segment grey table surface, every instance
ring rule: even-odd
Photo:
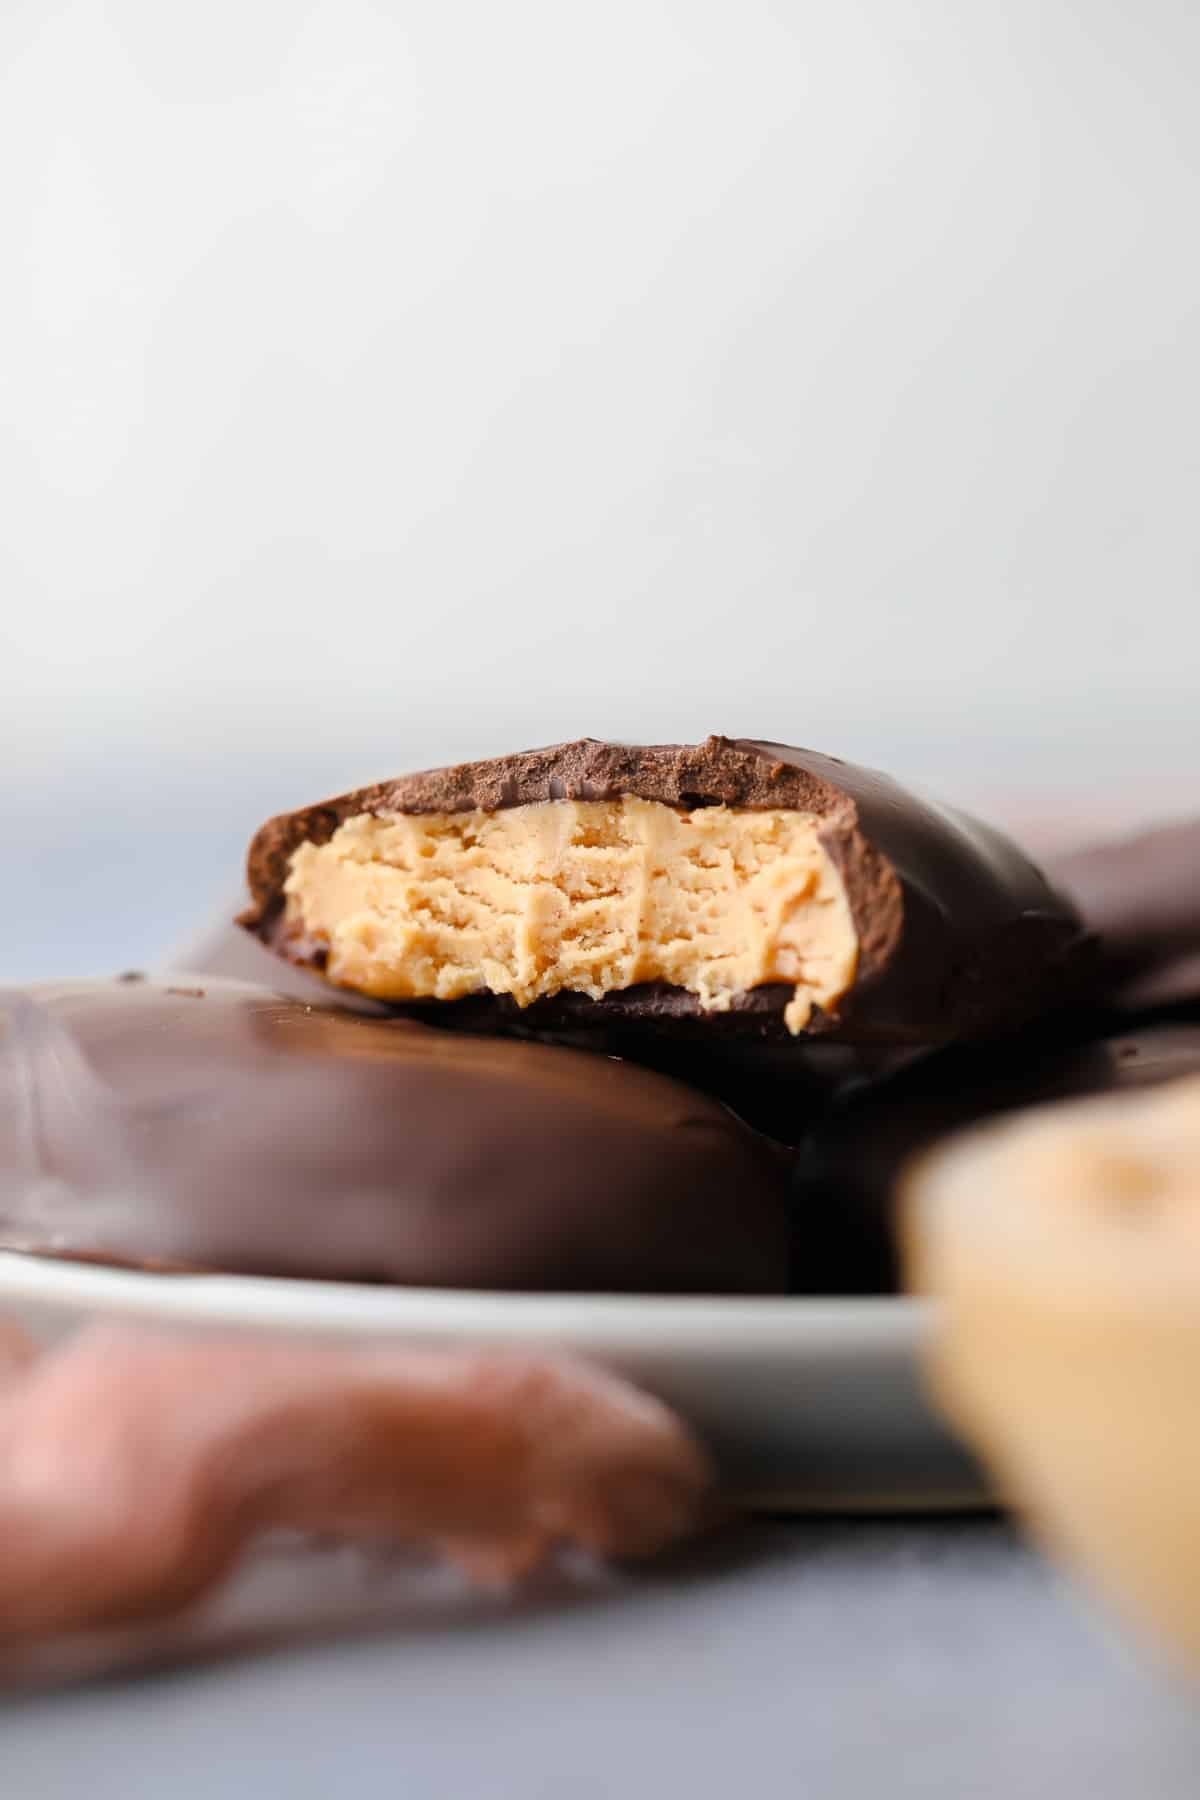
[[[406,1568],[379,1581],[393,1589],[374,1628],[354,1635],[222,1656],[165,1672],[10,1697],[0,1708],[0,1790],[4,1795],[129,1800],[147,1796],[451,1796],[456,1800],[605,1800],[614,1794],[716,1796],[1083,1796],[1119,1800],[1195,1795],[1200,1777],[1200,1713],[1187,1695],[1137,1657],[1092,1609],[994,1519],[753,1521],[640,1575],[562,1572],[516,1602],[472,1601]]]
[[[756,1796],[1089,1796],[1089,1800],[1174,1800],[1200,1789],[1200,1703],[1134,1650],[1091,1605],[994,1518],[753,1520],[637,1575],[567,1564],[510,1601],[475,1598],[437,1569],[401,1562],[365,1567],[331,1551],[312,1575],[325,1625],[303,1640],[262,1640],[261,1621],[295,1617],[295,1553],[267,1554],[244,1574],[228,1615],[222,1649],[166,1669],[11,1691],[0,1701],[0,1797],[10,1800],[82,1795],[107,1800],[395,1795],[411,1800],[599,1799],[614,1795]],[[330,1628],[351,1612],[354,1630]]]

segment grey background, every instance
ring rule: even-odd
[[[135,0],[5,0],[0,26],[0,834],[7,849],[0,976],[120,966],[193,925],[226,890],[248,832],[265,813],[402,768],[585,733],[655,739],[749,731],[885,763],[956,799],[1083,832],[1100,817],[1176,807],[1197,755],[1200,236],[1196,232],[1200,15],[1191,0],[840,0],[613,0],[601,12],[552,0],[214,0],[198,10]]]

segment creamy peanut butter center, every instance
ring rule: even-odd
[[[712,806],[688,810],[626,796],[608,801],[552,801],[489,813],[361,815],[346,820],[326,844],[303,843],[293,854],[285,887],[285,929],[327,950],[326,975],[335,983],[381,999],[455,999],[481,992],[511,995],[520,1007],[567,990],[595,998],[642,983],[662,982],[695,994],[705,1010],[727,1010],[738,995],[765,983],[789,983],[795,990],[783,1016],[792,1034],[804,1030],[814,1006],[830,1007],[851,987],[859,945],[842,878],[819,838],[816,817],[797,811],[754,811]]]

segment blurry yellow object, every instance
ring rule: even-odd
[[[1038,1109],[961,1134],[916,1164],[904,1184],[903,1217],[908,1284],[937,1298],[941,1311],[929,1369],[935,1396],[952,1422],[987,1462],[1000,1491],[1021,1511],[1045,1544],[1095,1580],[1121,1610],[1200,1674],[1200,1077],[1151,1091]]]

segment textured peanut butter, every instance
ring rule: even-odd
[[[859,944],[841,876],[820,841],[814,816],[796,811],[743,810],[717,805],[688,810],[626,796],[616,800],[546,802],[497,811],[350,817],[324,844],[303,843],[293,854],[285,887],[287,930],[327,950],[326,974],[333,982],[381,999],[455,999],[483,991],[511,995],[521,1007],[567,989],[594,997],[642,983],[661,982],[695,993],[705,1010],[727,1010],[735,996],[768,982],[794,985],[784,1021],[794,1034],[804,1029],[814,1006],[832,1007],[854,980]]]

